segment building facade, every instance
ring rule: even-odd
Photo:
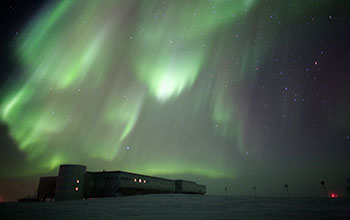
[[[53,198],[57,201],[89,198],[112,197],[116,196],[137,195],[147,194],[170,193],[204,194],[206,194],[206,188],[204,185],[200,185],[192,181],[182,180],[173,180],[126,172],[120,171],[114,171],[92,172],[87,171],[87,167],[82,165],[68,165],[61,165],[59,169],[59,173],[57,177],[41,177],[39,182],[38,195],[37,194],[39,200],[44,200],[48,198]]]

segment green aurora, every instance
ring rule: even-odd
[[[0,101],[0,119],[9,126],[11,135],[18,145],[19,149],[26,154],[28,160],[37,165],[31,173],[39,174],[51,171],[63,163],[82,163],[100,169],[96,162],[104,161],[109,169],[121,169],[155,175],[186,173],[216,178],[235,178],[237,170],[231,156],[246,154],[245,136],[245,109],[238,94],[241,85],[254,85],[256,72],[248,67],[267,50],[262,41],[253,47],[239,38],[239,33],[228,31],[245,25],[246,17],[257,4],[257,0],[213,1],[124,1],[107,0],[103,1],[63,0],[47,4],[26,26],[16,44],[15,56],[21,76],[14,79],[3,88]],[[267,33],[257,28],[255,35],[262,36]],[[223,55],[230,53],[229,58]]]

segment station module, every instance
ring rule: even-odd
[[[40,178],[37,196],[38,200],[55,199],[55,201],[70,200],[88,198],[113,197],[118,196],[169,193],[204,194],[206,193],[206,186],[198,184],[192,181],[182,180],[173,180],[167,179],[120,171],[113,171],[91,172],[87,171],[87,167],[82,165],[75,165],[67,164],[60,166],[58,176]]]

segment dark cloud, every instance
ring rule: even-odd
[[[16,172],[25,168],[27,164],[26,161],[26,157],[24,153],[20,151],[18,146],[11,136],[7,125],[1,122],[0,123],[0,178],[11,176],[16,176]]]

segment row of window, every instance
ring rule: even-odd
[[[146,180],[138,179],[138,181],[135,177],[133,180],[136,184],[136,182],[141,183],[146,183],[147,181]]]
[[[133,181],[131,178],[125,177],[120,177],[121,180],[130,181],[132,181],[136,183],[138,182],[139,183],[145,183],[148,181],[143,179],[138,179],[134,178]],[[105,179],[109,180],[113,180],[113,177],[108,177]],[[115,180],[119,179],[117,178],[119,177],[114,177]]]
[[[143,179],[139,179],[135,178],[134,177],[133,182],[138,183],[147,183],[147,180]],[[130,181],[133,179],[126,177],[120,177],[121,180]],[[114,177],[108,177],[105,179],[109,180],[113,180],[113,179],[117,180],[118,179],[117,175],[116,177],[112,178]],[[169,182],[165,182],[161,181],[160,183],[162,186],[162,184],[166,185],[170,185],[170,183]],[[80,182],[80,181],[78,178],[76,181],[76,184],[79,184]],[[76,187],[76,191],[78,191],[78,187]]]
[[[113,177],[108,177],[105,179],[109,180],[113,180],[113,178]],[[115,180],[116,179],[117,181],[118,177],[114,177]]]
[[[133,181],[135,183],[147,183],[148,181],[144,179],[140,179],[139,177],[139,179],[135,178],[133,179],[126,177],[120,177],[121,180],[129,181]],[[171,183],[167,181],[164,182],[162,181],[159,183],[162,185],[171,185]],[[113,179],[117,180],[119,178],[117,177],[108,177],[105,179],[109,180],[113,180]]]

